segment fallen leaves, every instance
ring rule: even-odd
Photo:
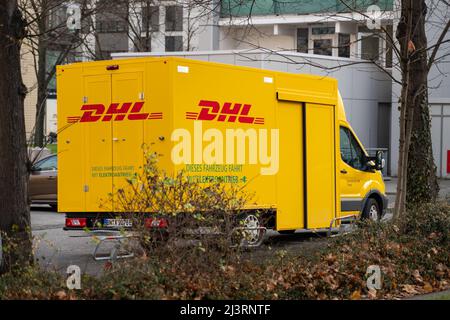
[[[353,300],[360,300],[361,298],[361,294],[360,290],[356,290],[351,294],[350,299]]]
[[[404,285],[402,285],[402,291],[403,291],[408,294],[417,294],[420,292],[418,291],[417,291],[415,286],[414,285],[406,284]]]
[[[423,283],[423,279],[420,274],[419,270],[414,270],[412,274],[413,278],[414,276],[415,281],[419,283]]]

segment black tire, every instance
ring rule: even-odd
[[[58,211],[58,208],[57,204],[50,204],[50,206],[54,211]]]
[[[381,220],[381,215],[382,215],[379,204],[378,203],[374,198],[369,198],[367,201],[362,214],[362,219],[366,220],[367,219],[377,222]]]

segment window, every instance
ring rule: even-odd
[[[57,170],[57,158],[56,156],[52,156],[52,157],[47,158],[38,162],[35,166],[34,168],[38,171],[48,171]]]
[[[308,46],[309,34],[309,30],[306,28],[300,28],[302,29],[297,29],[297,51],[303,53],[308,53]]]
[[[165,30],[168,31],[183,31],[183,7],[181,6],[167,6],[166,8],[165,25]]]
[[[182,36],[166,36],[165,39],[165,51],[168,52],[179,51],[183,51],[183,40]]]
[[[349,129],[341,126],[340,131],[340,145],[341,157],[344,162],[350,166],[358,170],[362,171],[366,169],[366,158],[365,154],[363,150]]]
[[[340,58],[341,57],[345,57],[349,58],[350,56],[350,35],[348,34],[339,34],[338,44],[339,48],[338,53]]]
[[[65,5],[60,4],[51,9],[50,12],[48,20],[49,28],[50,30],[59,28],[64,27],[66,26],[67,20],[68,19],[67,12],[67,6]]]
[[[369,35],[367,36],[362,36],[361,39],[361,58],[367,60],[378,60],[379,56],[379,39],[377,35]]]
[[[143,10],[142,15],[142,29],[144,32],[149,31],[159,31],[159,7],[157,6],[145,6],[141,9]]]
[[[96,26],[97,26],[97,30],[95,30],[99,33],[121,33],[128,32],[128,25],[126,21],[112,21],[114,20],[109,21],[105,20],[106,21],[97,21]]]
[[[330,39],[316,39],[318,40],[314,40],[314,54],[323,55],[332,56],[332,40]]]

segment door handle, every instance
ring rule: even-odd
[[[48,180],[55,180],[56,178],[56,176],[52,176],[48,177]]]
[[[348,172],[344,169],[343,168],[340,172],[343,174],[347,174]]]

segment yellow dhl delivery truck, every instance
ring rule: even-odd
[[[347,121],[336,79],[307,75],[300,75],[171,57],[160,57],[79,63],[57,67],[59,148],[58,211],[66,213],[66,230],[96,229],[100,220],[101,228],[120,226],[120,212],[115,212],[113,202],[109,213],[101,204],[102,199],[119,187],[144,164],[142,144],[150,145],[161,157],[159,161],[160,169],[169,172],[183,171],[200,184],[213,178],[217,181],[245,186],[245,190],[255,194],[256,207],[249,208],[249,214],[255,209],[270,209],[273,218],[267,228],[288,232],[299,229],[312,230],[337,226],[340,217],[360,214],[363,218],[380,219],[388,204],[381,172],[383,161],[380,154],[370,158]]]

